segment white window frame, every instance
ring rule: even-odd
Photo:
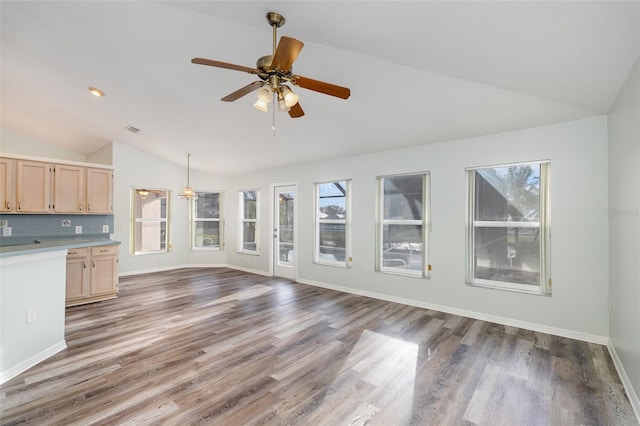
[[[237,252],[245,254],[256,255],[260,254],[260,189],[252,189],[248,190],[240,190],[238,199],[239,205],[238,210],[239,214],[238,221],[239,226],[238,231],[238,241]],[[256,219],[249,219],[245,218],[244,205],[244,194],[247,192],[255,192],[256,196]],[[244,249],[244,223],[255,223],[255,250],[250,250]]]
[[[171,190],[163,188],[132,187],[131,190],[130,217],[131,222],[130,237],[130,255],[143,255],[167,253],[171,251],[170,215],[171,199]],[[159,223],[165,223],[165,235],[164,248],[159,250],[139,251],[135,251],[136,229],[136,225],[139,223],[146,223],[150,224]],[[166,195],[166,218],[138,218],[136,212],[136,203],[139,192],[144,190],[149,191],[163,191]]]
[[[346,268],[350,268],[352,263],[351,244],[351,219],[352,215],[351,202],[352,186],[351,179],[337,179],[333,180],[314,183],[314,220],[315,224],[314,241],[314,263],[323,265]],[[327,219],[319,217],[320,199],[320,185],[338,183],[345,182],[345,203],[346,213],[344,219]],[[340,261],[323,258],[320,257],[320,224],[344,224],[345,228],[345,261]]]
[[[429,235],[431,230],[430,199],[430,172],[421,172],[417,173],[403,174],[381,176],[377,176],[378,184],[377,232],[376,271],[396,275],[425,278],[430,278],[431,274],[430,253],[430,240]],[[383,245],[384,229],[385,225],[422,225],[422,269],[418,271],[384,265],[384,249]],[[422,176],[423,180],[422,207],[422,220],[400,220],[384,219],[384,180],[390,178],[406,177],[407,176]]]
[[[467,178],[467,225],[466,230],[467,244],[466,257],[467,261],[466,276],[466,283],[473,286],[500,289],[539,295],[551,296],[550,243],[550,225],[549,216],[550,210],[549,179],[550,160],[545,160],[466,168]],[[540,228],[540,275],[539,286],[535,286],[517,283],[480,279],[474,277],[475,227],[526,228]],[[490,221],[475,221],[475,174],[476,170],[491,168],[499,168],[522,165],[540,165],[539,195],[540,199],[540,222]]]
[[[224,233],[223,229],[224,225],[224,220],[223,216],[224,208],[224,191],[206,190],[196,190],[195,193],[197,197],[192,198],[190,205],[191,229],[191,250],[196,251],[220,251],[224,250]],[[218,246],[200,246],[196,245],[196,236],[197,224],[200,222],[218,222],[219,241]],[[219,213],[217,218],[200,218],[196,217],[197,213],[197,203],[199,198],[208,194],[218,194],[219,206]]]

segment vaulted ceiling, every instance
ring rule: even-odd
[[[248,171],[447,140],[578,119],[607,113],[640,53],[640,1],[539,2],[359,1],[4,1],[0,2],[1,26],[1,124],[4,129],[87,155],[112,140],[131,145],[184,166],[186,152],[192,153],[192,168],[231,175]],[[343,100],[295,87],[306,115],[294,120],[284,113],[276,113],[276,135],[271,134],[272,114],[253,109],[254,93],[230,104],[219,99],[256,79],[250,74],[190,64],[191,57],[203,57],[253,67],[258,58],[271,52],[273,39],[264,14],[272,10],[283,14],[287,22],[278,32],[306,43],[293,67],[294,73],[351,88],[351,98]],[[87,91],[93,85],[106,92],[105,98],[96,98]],[[142,130],[135,135],[124,129],[129,124]]]

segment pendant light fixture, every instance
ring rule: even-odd
[[[183,199],[191,200],[192,199],[197,199],[197,195],[194,191],[192,187],[190,185],[190,158],[191,154],[187,153],[187,186],[184,187],[182,191],[178,196],[178,198]]]

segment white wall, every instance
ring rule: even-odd
[[[17,134],[5,129],[0,129],[0,152],[8,154],[16,154],[55,159],[84,162],[87,161],[86,155],[67,150],[58,146]]]
[[[186,168],[166,161],[131,146],[114,141],[113,146],[114,186],[114,228],[113,239],[121,241],[119,260],[120,275],[186,266],[187,264],[200,265],[226,265],[226,251],[190,251],[189,228],[189,201],[176,198],[186,183]],[[139,255],[130,255],[130,211],[131,207],[130,194],[131,188],[167,189],[171,191],[170,203],[171,251],[167,253]],[[198,190],[213,190],[224,189],[227,184],[226,178],[218,177],[203,172],[191,171],[191,186]]]
[[[66,347],[65,338],[65,278],[66,250],[57,250],[47,252],[0,258],[0,265],[0,335],[0,384]],[[33,313],[34,321],[27,323],[28,310]]]
[[[86,156],[86,161],[88,162],[107,165],[113,165],[113,142],[111,142],[91,153]]]
[[[617,354],[636,393],[640,393],[640,274],[639,270],[640,252],[640,59],[631,72],[629,77],[614,103],[608,117],[609,151],[609,192],[610,272],[609,276],[611,305],[610,324],[610,338]],[[640,409],[636,398],[636,411],[640,417]]]
[[[573,122],[341,159],[289,167],[236,177],[230,182],[227,210],[228,263],[268,273],[270,258],[272,204],[269,192],[271,183],[297,182],[298,278],[303,281],[324,283],[344,287],[356,292],[371,292],[390,297],[431,304],[570,331],[604,341],[609,332],[608,303],[608,263],[607,180],[607,129],[606,116]],[[465,167],[551,159],[551,263],[554,295],[549,297],[472,287],[465,284]],[[431,246],[433,271],[431,280],[394,276],[374,272],[376,175],[431,171],[432,223]],[[312,264],[313,228],[313,182],[352,178],[353,200],[353,268],[344,269]],[[261,256],[253,256],[236,253],[237,190],[260,188],[262,197]]]

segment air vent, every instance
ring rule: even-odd
[[[127,130],[133,133],[137,133],[141,130],[133,126],[129,125],[128,125],[124,128]]]

